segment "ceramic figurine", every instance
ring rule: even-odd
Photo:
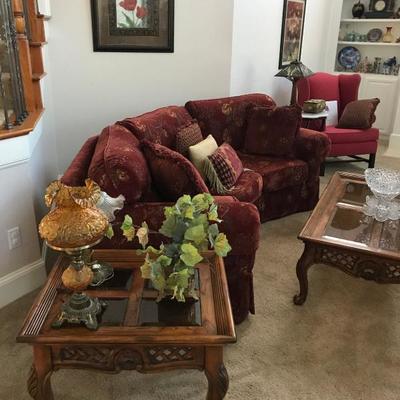
[[[364,3],[363,5],[360,0],[355,4],[354,5],[352,9],[352,12],[353,18],[360,18],[364,15],[365,9]]]

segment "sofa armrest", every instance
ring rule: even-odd
[[[260,232],[260,219],[258,210],[254,205],[237,201],[233,201],[228,196],[217,201],[220,217],[223,221],[220,225],[220,231],[225,233],[227,236],[232,248],[230,255],[250,255],[254,256],[259,244]],[[125,215],[128,214],[132,217],[135,225],[140,225],[144,220],[148,223],[150,230],[157,231],[161,226],[164,219],[164,208],[173,204],[171,203],[138,203],[131,205],[126,205],[116,216],[115,227],[114,231],[116,235],[110,240],[104,239],[100,246],[102,248],[138,248],[136,241],[128,243],[118,228],[123,220]],[[149,235],[150,243],[154,246],[158,246],[165,238],[157,232]]]
[[[331,147],[331,143],[329,137],[324,133],[311,130],[303,128],[301,128],[296,138],[295,147],[296,157],[308,163],[316,164],[317,167],[323,162],[329,153]]]
[[[69,186],[80,186],[84,184],[84,182],[88,175],[89,166],[95,151],[96,146],[98,139],[97,135],[86,140],[86,141],[65,172],[61,180],[61,182]]]

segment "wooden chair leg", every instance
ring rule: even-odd
[[[375,154],[370,154],[368,165],[369,168],[374,168],[376,159],[376,154],[374,153]]]
[[[320,176],[323,176],[321,177],[325,176],[325,166],[326,166],[325,162],[323,162],[320,167]]]

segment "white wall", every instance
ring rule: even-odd
[[[184,104],[188,99],[229,95],[230,77],[233,7],[233,0],[175,0],[175,52],[170,54],[142,53],[93,53],[91,20],[89,0],[52,1],[52,17],[49,23],[51,35],[49,39],[49,59],[54,107],[55,131],[60,171],[65,169],[86,138],[117,120],[151,110],[157,107],[174,104]]]
[[[251,7],[248,0],[234,0],[234,23],[231,78],[231,93],[236,95],[248,92],[264,92],[270,94],[280,105],[288,102],[290,97],[291,83],[283,78],[275,78],[274,76],[278,71],[283,9],[283,0],[266,1],[262,0],[251,0]],[[302,62],[314,71],[323,70],[325,59],[325,46],[326,25],[329,19],[329,0],[308,0],[307,4],[302,55]]]

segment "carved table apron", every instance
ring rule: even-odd
[[[208,381],[207,400],[219,400],[225,398],[229,385],[229,378],[223,362],[223,346],[189,346],[185,344],[180,346],[174,345],[139,345],[52,345],[48,346],[40,345],[34,345],[34,361],[28,379],[28,392],[34,400],[54,400],[50,381],[52,373],[60,369],[86,369],[111,373],[118,373],[122,371],[136,371],[140,373],[154,373],[179,369],[191,369],[204,370]]]
[[[324,244],[324,245],[310,242],[306,242],[304,251],[297,264],[296,271],[300,287],[300,292],[293,299],[295,305],[302,305],[306,301],[308,293],[308,271],[311,266],[315,264],[322,264],[336,268],[354,277],[361,278],[379,283],[400,283],[400,262],[386,257],[366,254],[359,250],[355,249],[351,250],[338,248]]]

